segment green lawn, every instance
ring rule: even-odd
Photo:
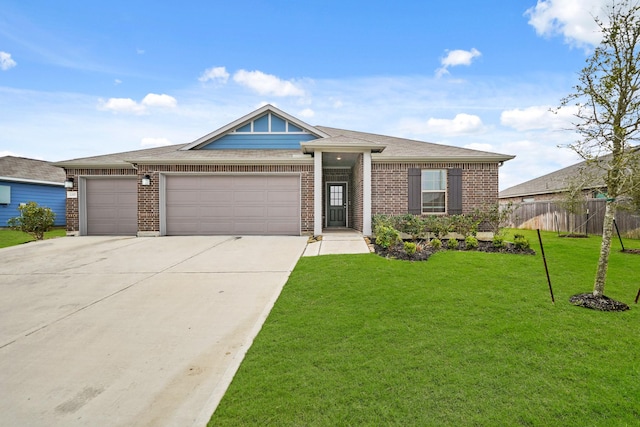
[[[640,255],[619,253],[619,242],[613,244],[606,295],[631,305],[628,312],[604,313],[572,306],[567,301],[571,295],[592,290],[600,238],[576,239],[559,238],[552,233],[542,233],[557,304],[552,305],[535,232],[525,231],[538,255],[534,256],[454,252],[442,252],[421,263],[382,259],[375,255],[302,257],[209,424],[216,426],[268,425],[287,426],[335,426],[350,425],[489,426],[601,426],[640,425],[640,306],[632,304],[640,284]],[[639,248],[640,242],[628,240],[624,246]]]
[[[20,231],[16,231],[6,228],[0,228],[0,248],[8,247],[17,245],[29,242],[34,240],[34,238],[28,234]],[[64,228],[57,228],[45,233],[45,239],[53,238],[58,237],[62,237],[66,236],[66,232]]]

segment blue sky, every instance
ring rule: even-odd
[[[67,0],[63,2],[3,0],[0,10],[0,155],[14,155],[53,161],[190,142],[269,102],[312,125],[330,126],[516,155],[500,169],[501,190],[579,161],[569,149],[557,147],[575,141],[570,114],[553,115],[547,111],[571,91],[590,51],[600,39],[591,15],[601,15],[605,0],[460,0],[456,2],[406,1],[212,1],[167,2],[129,1],[94,2]]]

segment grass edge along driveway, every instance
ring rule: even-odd
[[[382,259],[374,254],[313,257],[301,259],[208,425],[524,425],[637,425],[640,415],[640,307],[632,303],[640,283],[640,256],[620,253],[617,244],[612,249],[606,295],[630,304],[631,310],[621,313],[601,313],[569,305],[569,296],[591,290],[597,261],[600,238],[562,239],[551,233],[542,233],[557,304],[551,305],[536,233],[525,231],[538,255],[528,256],[444,251],[421,263]],[[625,242],[625,246],[640,247],[638,240]]]

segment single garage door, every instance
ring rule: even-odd
[[[86,179],[85,191],[86,197],[87,235],[136,235],[138,229],[137,218],[137,178],[113,178],[101,179]]]
[[[189,176],[166,176],[165,192],[166,235],[300,235],[300,181],[298,176],[255,175],[191,175]]]

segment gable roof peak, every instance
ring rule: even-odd
[[[184,146],[180,150],[185,151],[200,148],[208,144],[230,132],[262,116],[267,113],[271,113],[291,123],[309,133],[321,138],[323,138],[331,136],[319,129],[306,123],[270,104],[267,104],[242,117]]]

